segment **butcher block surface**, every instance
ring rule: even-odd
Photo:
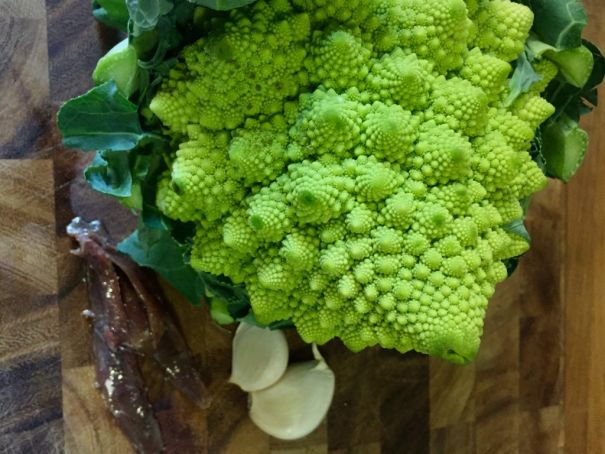
[[[229,383],[231,331],[212,324],[204,306],[193,307],[167,289],[189,344],[214,397],[209,410],[201,411],[159,382],[149,388],[160,424],[167,430],[167,451],[177,453],[287,454],[512,453],[605,453],[605,162],[605,106],[584,123],[591,133],[591,150],[581,171],[568,186],[553,182],[532,204],[527,225],[534,239],[532,249],[511,279],[500,285],[490,305],[480,354],[474,364],[462,367],[419,355],[372,349],[354,355],[336,341],[321,348],[336,375],[336,396],[326,421],[311,436],[297,442],[281,442],[258,431],[247,416],[246,396]],[[81,261],[69,252],[73,245],[64,230],[74,215],[104,219],[113,238],[120,239],[134,226],[132,216],[112,201],[93,193],[81,180],[81,170],[90,156],[61,147],[54,116],[62,102],[91,88],[90,74],[98,58],[119,38],[93,21],[88,0],[0,0],[0,453],[130,454],[132,450],[109,416],[94,385],[89,326],[79,313],[88,305]],[[590,37],[605,48],[605,15],[600,0],[584,0],[591,14]],[[289,332],[296,359],[307,359],[310,350]]]

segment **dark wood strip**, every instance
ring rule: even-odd
[[[558,313],[555,317],[531,317],[522,319],[520,335],[522,340],[521,356],[520,409],[532,412],[538,411],[545,407],[562,405],[562,379],[563,365],[561,347],[561,319]]]
[[[3,361],[3,366],[0,372],[0,427],[0,433],[7,434],[12,433],[16,434],[44,424],[48,421],[61,418],[61,392],[54,386],[48,386],[60,382],[60,359],[56,341],[54,346],[40,349],[7,361]]]
[[[43,131],[45,120],[49,89],[47,48],[46,41],[46,17],[16,17],[0,13],[0,92],[3,98],[0,109],[0,158],[31,156],[35,151],[33,146]]]
[[[394,351],[370,349],[354,354],[350,352],[341,343],[331,343],[326,357],[337,378],[337,386],[333,404],[328,419],[328,444],[330,452],[358,448],[363,452],[364,447],[379,445],[382,453],[412,452],[421,454],[429,452],[429,403],[428,358],[414,353],[403,355]]]
[[[75,0],[46,0],[48,31],[48,45],[50,84],[50,100],[57,102],[63,102],[70,98],[80,95],[92,87],[91,75],[98,59],[118,41],[119,37],[113,32],[108,29],[97,24],[91,13],[91,3],[87,1]]]
[[[403,358],[399,352],[389,351],[391,365],[384,368],[377,367],[376,383],[382,382],[384,389],[381,393],[380,419],[382,438],[382,453],[386,454],[404,452],[423,454],[430,452],[429,401],[429,364],[428,357],[417,354],[407,354]],[[385,359],[377,358],[378,362]]]
[[[0,4],[0,16],[4,17],[23,18],[43,19],[46,17],[45,4],[45,0],[29,0],[25,1],[21,0],[3,0]]]

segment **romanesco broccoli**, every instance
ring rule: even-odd
[[[534,19],[528,7],[506,0],[333,0],[260,0],[254,5],[234,10],[206,37],[187,47],[150,106],[179,146],[157,192],[157,204],[169,218],[198,223],[191,261],[194,267],[245,284],[257,320],[266,323],[290,318],[305,341],[323,343],[337,336],[354,352],[374,345],[406,351],[412,349],[458,362],[472,361],[478,349],[486,307],[496,285],[508,276],[503,260],[521,254],[529,248],[526,240],[502,228],[523,215],[519,200],[543,188],[547,179],[528,153],[535,129],[555,111],[540,95],[544,83],[508,107],[506,103],[512,61],[519,56]],[[542,69],[548,79],[557,75],[555,66],[545,63]]]

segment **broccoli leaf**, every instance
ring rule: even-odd
[[[274,322],[268,325],[268,326],[258,322],[252,310],[244,317],[238,319],[238,321],[257,326],[264,328],[267,327],[272,330],[276,330],[294,328],[294,324],[289,320],[279,321]]]
[[[153,229],[141,224],[133,233],[118,245],[118,250],[128,255],[139,265],[153,269],[165,279],[194,305],[199,304],[204,294],[205,285],[202,276],[186,263],[184,258],[187,251],[186,246],[178,243],[166,229]]]
[[[526,228],[524,223],[524,219],[519,219],[514,221],[513,221],[503,227],[504,230],[510,233],[516,234],[524,239],[528,242],[531,242],[531,238]]]
[[[193,3],[203,6],[216,10],[223,11],[229,10],[241,7],[255,2],[257,0],[187,0]]]
[[[132,194],[132,177],[129,165],[129,157],[128,152],[120,151],[104,150],[96,153],[95,157],[91,164],[84,170],[85,178],[96,191],[119,198],[130,197]]]
[[[196,271],[187,262],[189,246],[177,241],[169,223],[159,223],[154,227],[142,224],[128,237],[118,245],[118,250],[128,255],[139,265],[153,269],[165,279],[193,304],[198,305],[204,296],[209,300],[212,315],[220,323],[227,323],[247,317],[250,311],[250,304],[248,296],[244,288],[233,284],[229,279]]]
[[[220,300],[225,306],[229,315],[234,319],[239,319],[244,317],[250,312],[250,305],[249,298],[245,290],[242,286],[237,286],[233,284],[226,278],[221,276],[219,277],[206,273],[200,273],[205,284],[206,288],[206,294],[211,300],[211,307],[213,300]]]
[[[584,41],[584,45],[588,50],[592,52],[594,62],[591,73],[585,85],[579,88],[574,86],[566,81],[558,79],[551,84],[545,94],[546,99],[556,107],[557,111],[551,121],[556,121],[560,116],[565,115],[577,123],[582,115],[589,113],[597,104],[597,87],[603,80],[605,76],[605,58],[597,47],[590,42]]]
[[[530,154],[532,158],[544,173],[546,173],[546,164],[545,159],[543,153],[543,146],[542,129],[538,128],[535,136],[533,140],[531,145]]]
[[[168,13],[174,6],[172,1],[166,0],[126,0],[126,4],[129,14],[132,26],[132,33],[137,36],[146,31],[151,30],[157,25],[159,18],[163,15]]]
[[[534,30],[539,36],[541,40],[559,50],[575,48],[580,47],[582,33],[588,22],[588,16],[582,2],[577,0],[526,0],[522,2],[530,7],[535,15]]]
[[[547,123],[542,132],[543,138],[543,152],[546,164],[547,175],[563,180],[561,181],[568,182],[578,169],[583,161],[588,148],[588,135],[585,131],[581,129],[577,122],[564,115],[555,121]]]
[[[124,39],[114,47],[98,61],[92,75],[94,82],[98,85],[113,80],[120,91],[127,99],[137,90],[138,74],[138,58],[137,53],[133,46],[129,46],[128,39]]]
[[[558,66],[561,75],[550,84],[543,96],[556,108],[556,112],[540,129],[532,145],[532,156],[547,175],[566,181],[575,173],[583,160],[587,149],[587,135],[579,126],[580,117],[592,111],[597,103],[597,88],[605,76],[605,59],[599,49],[593,44],[582,39],[582,33],[589,19],[581,1],[574,0],[517,0],[533,9],[535,17],[533,33],[525,47],[534,58],[548,58]]]
[[[531,63],[533,57],[530,50],[526,47],[525,51],[522,53],[517,61],[515,70],[512,77],[509,82],[510,93],[506,101],[506,106],[511,106],[522,93],[527,93],[534,84],[542,80],[542,76],[535,71]]]
[[[136,105],[133,104],[120,93],[114,81],[110,81],[94,88],[81,96],[70,100],[63,105],[58,114],[58,125],[63,135],[63,142],[66,147],[77,148],[87,151],[99,150],[127,151],[134,148],[141,140],[149,135],[142,130]]]
[[[577,87],[583,87],[586,83],[593,70],[594,62],[594,56],[592,51],[584,45],[575,48],[559,50],[539,40],[533,35],[528,40],[525,47],[533,54],[534,58],[540,58],[544,57],[556,64],[561,74],[567,82]]]
[[[516,235],[531,243],[531,237],[525,225],[525,220],[524,218],[530,202],[530,199],[525,199],[521,201],[524,212],[524,217],[513,221],[503,227],[504,230],[508,232]],[[503,260],[509,277],[517,270],[522,255],[517,257],[510,258]]]
[[[585,46],[556,52],[549,52],[545,53],[546,57],[556,64],[561,74],[569,84],[579,88],[584,87],[592,74],[594,66],[594,57],[592,51]]]
[[[503,262],[507,269],[507,273],[508,277],[511,277],[518,268],[520,261],[521,257],[517,257],[513,258],[507,259]]]
[[[236,321],[229,312],[228,305],[226,302],[216,299],[209,302],[210,308],[210,313],[213,320],[220,325],[226,325],[234,323]]]
[[[605,77],[605,57],[599,48],[594,44],[588,41],[583,41],[583,45],[589,49],[592,52],[594,61],[593,69],[592,73],[584,87],[585,97],[593,106],[597,107],[597,92],[596,88],[602,83]],[[590,94],[586,93],[588,89]]]
[[[101,22],[113,28],[126,32],[129,18],[129,13],[124,0],[93,0],[92,5],[94,17]]]
[[[238,322],[245,322],[245,323],[263,328],[268,328],[272,330],[277,330],[294,328],[294,324],[288,320],[274,322],[268,325],[263,324],[258,322],[252,310],[249,310],[247,314],[243,317],[234,317],[230,311],[231,307],[227,302],[218,299],[214,299],[209,302],[210,306],[210,311],[212,319],[217,323],[221,325],[226,325]]]

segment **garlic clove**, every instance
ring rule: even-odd
[[[289,351],[285,335],[282,331],[266,329],[245,323],[241,323],[236,331],[233,341],[232,362],[232,372],[229,381],[237,385],[244,391],[257,391],[271,386],[281,378],[287,368]]]
[[[270,387],[250,394],[250,418],[261,430],[274,437],[284,440],[293,440],[303,438],[315,430],[324,419],[332,402],[335,386],[335,376],[314,346],[314,353],[317,360],[291,365],[280,380]]]

